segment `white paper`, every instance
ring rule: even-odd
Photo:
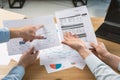
[[[57,20],[58,29],[61,30],[62,30],[62,34],[60,34],[62,41],[63,39],[63,33],[66,32],[71,32],[73,34],[77,34],[79,37],[80,38],[85,42],[88,48],[90,48],[90,47],[89,43],[93,42],[96,43],[97,43],[97,42],[93,28],[92,23],[91,25],[90,17],[88,13],[88,11],[86,7],[87,6],[83,6],[81,7],[75,8],[59,11],[58,10],[55,14],[55,16]],[[66,69],[70,67],[71,66],[73,67],[74,66],[80,69],[83,69],[85,67],[85,63],[81,56],[74,50],[68,47],[64,46],[60,48],[61,47],[59,47],[46,50],[43,50],[40,55],[40,63],[41,65],[45,65],[48,72],[54,72],[58,70],[52,70],[49,65],[52,63],[56,63],[58,62],[59,64],[59,61],[63,61],[64,62],[61,63],[66,65]],[[69,61],[67,63],[72,65],[67,66],[66,62],[64,61]]]
[[[61,44],[61,42],[58,35],[58,31],[54,23],[53,16],[45,16],[41,17],[32,19],[16,20],[8,21],[4,21],[4,26],[9,28],[12,27],[16,27],[16,28],[18,27],[30,25],[38,26],[38,25],[42,24],[44,25],[43,29],[42,27],[40,31],[40,28],[36,33],[36,35],[42,35],[46,37],[46,39],[39,39],[41,40],[36,39],[31,42],[28,42],[24,43],[22,38],[11,39],[7,44],[9,55],[14,55],[22,53],[26,51],[32,46],[34,46],[36,50],[39,50],[48,48],[58,46],[62,45]]]
[[[56,72],[59,71],[67,69],[73,67],[68,61],[61,60],[61,61],[50,63],[52,64],[46,64],[45,67],[48,73]]]
[[[0,43],[0,65],[8,65],[11,59],[8,55],[7,47],[6,43]]]
[[[88,47],[89,49],[90,47],[89,43],[92,42],[97,43],[96,37],[94,32],[93,27],[91,23],[89,14],[87,9],[86,6],[81,6],[81,7],[69,9],[60,11],[58,11],[55,13],[56,19],[57,17],[58,26],[62,29],[63,33],[66,32],[70,32],[74,34],[77,34],[79,37],[80,38],[85,42],[86,42],[86,44]]]
[[[84,68],[86,64],[80,55],[81,54],[79,54],[74,50],[69,47],[64,45],[62,48],[62,46],[60,47],[55,47],[50,49],[44,50],[40,52],[40,65],[45,65],[47,70],[49,73],[59,71],[55,69],[51,69],[49,65],[54,63],[59,64],[60,60],[62,64],[63,65],[66,67],[61,67],[60,70],[68,69],[69,68],[74,66],[80,69],[83,69]]]

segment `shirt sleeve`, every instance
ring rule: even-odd
[[[96,80],[120,80],[120,75],[114,71],[107,65],[94,55],[95,54],[90,54],[90,55],[86,57],[85,61],[91,71],[94,75],[95,76]]]
[[[120,71],[120,62],[118,66],[118,71]]]
[[[10,37],[10,33],[8,28],[4,27],[5,28],[0,28],[0,43],[9,41]]]
[[[7,76],[6,76],[1,80],[22,80],[23,77],[25,73],[25,70],[23,66],[17,66],[15,67],[9,72]]]

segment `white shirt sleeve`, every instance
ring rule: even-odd
[[[120,71],[120,62],[118,66],[118,71]]]
[[[85,61],[91,71],[94,75],[96,79],[97,80],[120,80],[120,75],[111,69],[111,67],[110,67],[103,62],[93,54],[90,54],[90,55],[86,57]],[[120,65],[119,66],[120,68]]]

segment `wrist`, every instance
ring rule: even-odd
[[[20,62],[16,65],[21,66],[23,66],[24,68],[28,67],[26,65]]]
[[[110,57],[112,54],[108,52],[106,52],[102,57],[102,59],[103,61]]]
[[[20,32],[22,31],[18,28],[10,28],[10,38],[16,38],[21,37]]]
[[[78,50],[78,52],[82,57],[84,59],[89,55],[91,54],[91,51],[85,48],[83,49]]]

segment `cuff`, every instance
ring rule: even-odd
[[[16,66],[8,73],[11,74],[18,74],[19,76],[19,78],[23,78],[24,74],[25,74],[25,70],[23,66]]]
[[[120,70],[120,63],[119,61],[118,70],[119,72]]]
[[[86,57],[85,61],[87,65],[90,69],[92,72],[93,72],[96,67],[97,69],[97,65],[98,66],[102,63],[104,63],[102,61],[93,54],[90,54],[90,55]]]
[[[5,27],[0,29],[0,33],[1,37],[0,38],[0,42],[5,42],[9,41],[10,37],[10,32],[8,28]]]

